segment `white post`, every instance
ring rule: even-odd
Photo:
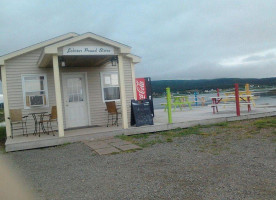
[[[62,108],[62,101],[61,92],[60,79],[59,66],[58,61],[58,57],[57,55],[53,55],[53,66],[54,80],[55,88],[56,104],[57,108],[58,122],[58,129],[59,137],[63,137],[64,135],[63,115]]]
[[[136,81],[135,70],[135,66],[133,62],[131,62],[132,77],[133,91],[133,96],[135,100],[137,100],[136,85]]]
[[[9,116],[10,118],[9,107],[8,99],[7,86],[6,71],[6,67],[3,65],[1,68],[1,74],[2,86],[3,94],[4,110],[5,119],[6,129],[6,136],[9,137],[11,136],[11,129],[10,122],[8,118]]]
[[[118,63],[119,77],[120,95],[121,102],[122,116],[122,127],[123,129],[127,129],[128,127],[127,107],[126,100],[125,84],[124,77],[124,70],[123,59],[122,55],[118,55]]]

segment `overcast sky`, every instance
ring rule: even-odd
[[[133,53],[142,57],[142,62],[136,66],[136,77],[150,76],[154,79],[192,79],[234,77],[246,78],[251,77],[271,77],[276,76],[276,0],[181,0],[177,1],[169,0],[165,1],[133,0],[113,0],[73,1],[69,0],[59,1],[17,0],[0,0],[0,55],[70,32],[75,32],[81,34],[87,32],[92,32],[131,46]]]

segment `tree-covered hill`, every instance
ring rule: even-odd
[[[219,89],[224,89],[233,88],[235,83],[239,83],[241,87],[243,84],[244,86],[247,82],[251,85],[262,87],[272,86],[276,86],[276,78],[265,78],[261,79],[251,78],[242,79],[236,78],[222,78],[218,79],[214,79],[192,80],[164,80],[152,81],[152,86],[153,92],[157,94],[161,94],[165,92],[166,87],[170,87],[172,92],[184,92],[188,90],[197,90],[201,91],[214,89],[221,88]]]

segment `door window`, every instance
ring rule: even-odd
[[[83,95],[82,78],[68,78],[67,81],[67,90],[68,102],[80,102],[84,101]]]

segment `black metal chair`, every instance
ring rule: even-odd
[[[48,114],[43,115],[43,119],[39,121],[39,131],[41,126],[43,130],[44,126],[44,123],[48,124],[47,125],[47,132],[49,136],[49,129],[51,129],[51,131],[55,137],[54,131],[52,127],[52,122],[57,122],[55,123],[59,122],[57,120],[57,108],[56,106],[52,106],[51,111],[51,113],[47,115]],[[48,119],[44,119],[44,117],[48,117]]]
[[[7,118],[10,120],[11,130],[11,138],[13,138],[13,134],[14,130],[23,130],[23,136],[26,135],[28,136],[27,130],[27,126],[26,125],[28,116],[22,116],[22,112],[21,109],[10,109],[10,117]],[[16,124],[21,124],[22,127],[20,127],[14,128],[15,123]]]

